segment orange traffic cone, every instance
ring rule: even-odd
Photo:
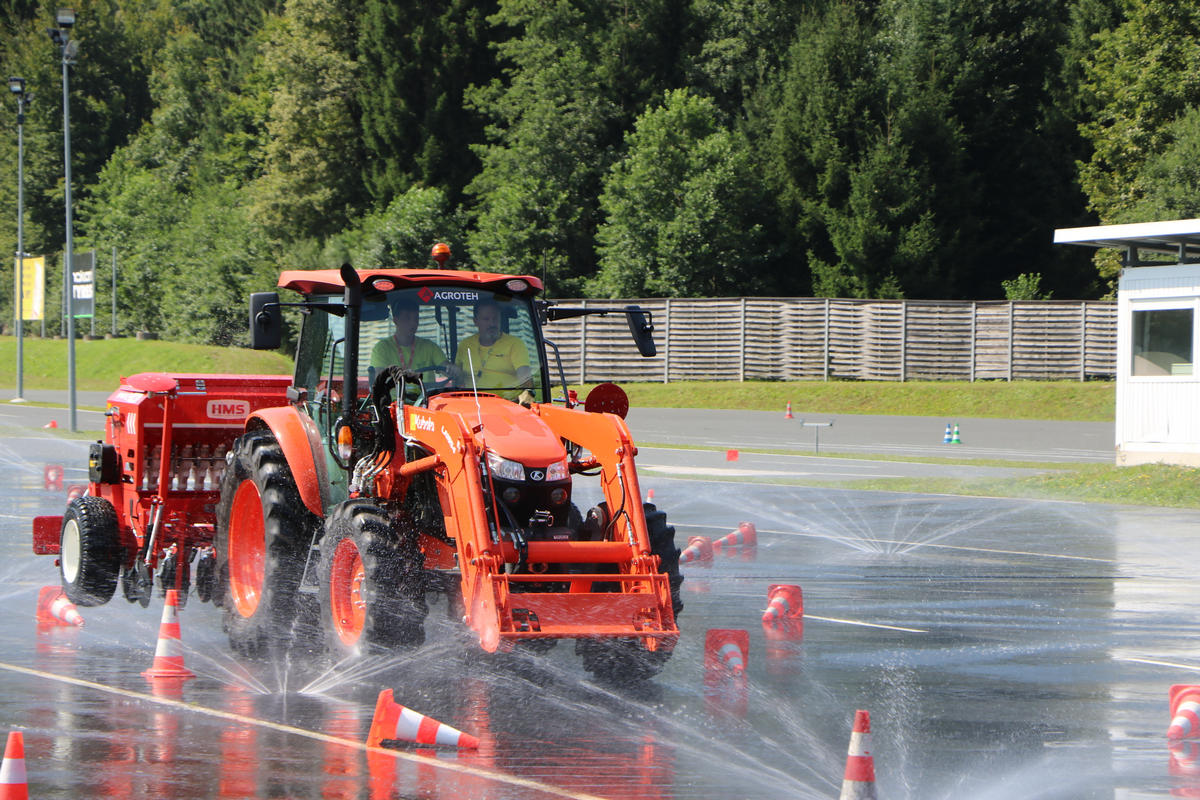
[[[24,756],[23,733],[19,731],[11,731],[8,736],[2,764],[0,768],[0,800],[28,800],[28,790]]]
[[[77,608],[66,596],[60,586],[45,586],[40,589],[36,609],[36,619],[40,622],[63,625],[84,626],[84,621]]]
[[[739,451],[736,449],[728,449],[726,453],[726,461],[737,461],[739,458]]]
[[[797,585],[771,585],[767,591],[768,605],[762,616],[762,622],[764,633],[769,640],[791,640],[801,638],[803,630],[803,604],[801,587]]]
[[[873,759],[870,753],[870,720],[869,711],[857,710],[849,746],[845,773],[839,800],[876,800]]]
[[[790,401],[789,400],[786,404],[785,419],[792,419],[794,418]]]
[[[1172,685],[1169,691],[1169,703],[1171,720],[1167,733],[1168,739],[1179,739],[1200,735],[1200,685]]]
[[[713,549],[711,541],[708,537],[698,536],[689,537],[687,547],[682,550],[679,559],[680,564],[698,562],[703,566],[711,566],[713,559]]]
[[[477,738],[395,702],[392,689],[384,689],[379,694],[372,724],[366,743],[368,747],[377,747],[388,741],[400,741],[426,745],[435,745],[474,749],[478,749],[479,743]]]
[[[154,660],[151,668],[141,674],[148,679],[163,678],[178,678],[183,679],[196,677],[193,673],[184,666],[184,659],[180,635],[180,627],[177,620],[178,590],[169,589],[167,593]]]
[[[736,530],[712,542],[714,554],[721,554],[725,548],[735,549],[739,548],[744,556],[752,556],[756,550],[757,534],[755,526],[749,522],[741,522]]]
[[[43,426],[44,429],[55,429],[58,427],[56,421],[52,419],[48,423]]]
[[[646,502],[653,502],[655,493],[654,489],[649,489],[647,495]]]
[[[749,650],[749,635],[745,630],[727,629],[711,629],[706,632],[705,641],[705,662],[706,682],[718,682],[722,679],[731,676],[736,678],[744,676]]]

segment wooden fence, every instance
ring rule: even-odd
[[[619,307],[633,302],[652,312],[658,356],[640,358],[633,344],[624,315],[583,317],[549,323],[546,334],[559,348],[568,382],[719,380],[1025,380],[1114,378],[1116,353],[1116,303],[1112,301],[889,301],[810,298],[718,298],[714,299],[654,299],[606,301],[561,301],[565,305]]]

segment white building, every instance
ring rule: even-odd
[[[1195,355],[1200,354],[1200,326],[1196,323],[1200,308],[1200,219],[1183,220],[1055,230],[1055,243],[1119,249],[1123,252],[1123,267],[1118,285],[1118,302],[1115,437],[1117,463],[1129,465],[1156,462],[1200,466],[1200,371],[1194,368]],[[1158,260],[1146,260],[1156,254]]]

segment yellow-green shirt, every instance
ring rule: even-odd
[[[433,341],[420,337],[414,337],[414,344],[409,347],[398,347],[394,336],[388,336],[375,344],[372,350],[369,365],[377,370],[389,366],[397,366],[409,371],[421,367],[439,366],[447,361],[443,352]],[[428,385],[437,378],[431,369],[422,373],[422,379]]]
[[[520,367],[530,367],[530,362],[525,345],[519,338],[502,332],[496,342],[489,346],[482,346],[477,335],[473,335],[460,342],[455,364],[464,371],[469,373],[473,365],[475,385],[481,390],[495,390],[497,394],[513,399],[519,394],[517,372]]]

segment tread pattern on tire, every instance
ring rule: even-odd
[[[224,608],[224,626],[234,651],[247,656],[261,656],[273,649],[288,649],[297,638],[296,624],[300,616],[299,589],[308,548],[320,520],[303,505],[293,475],[273,434],[267,430],[258,430],[240,437],[233,445],[233,455],[222,479],[220,500],[216,510],[216,589],[213,602]],[[258,606],[250,617],[242,617],[229,595],[229,530],[234,496],[242,481],[254,480],[262,500],[266,551],[264,567],[264,585]]]
[[[399,646],[415,646],[424,643],[424,621],[428,611],[425,594],[424,561],[415,532],[394,528],[384,511],[368,500],[352,499],[338,505],[329,514],[321,544],[321,618],[330,650],[343,655],[384,650]],[[361,558],[364,572],[363,598],[366,604],[364,626],[359,641],[352,645],[344,644],[334,630],[330,574],[334,551],[347,537],[353,540]]]
[[[78,529],[80,560],[77,577],[73,582],[68,582],[60,564],[60,577],[68,599],[76,605],[86,607],[103,605],[110,600],[115,592],[122,559],[115,509],[107,499],[83,494],[71,501],[63,518],[63,531],[72,519]]]

